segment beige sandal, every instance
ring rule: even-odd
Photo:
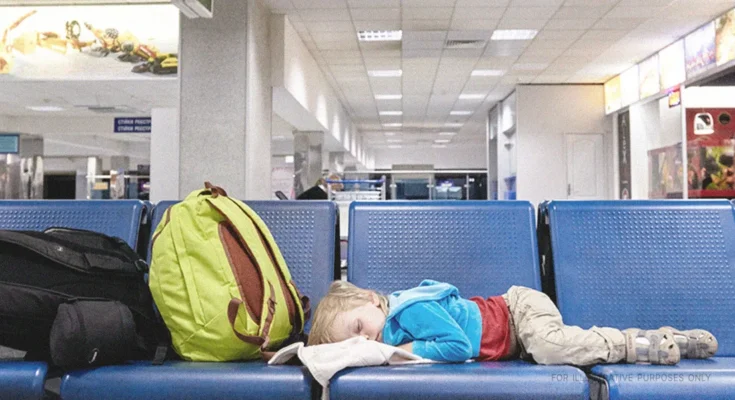
[[[653,364],[672,365],[679,363],[681,357],[679,348],[674,339],[674,333],[670,330],[665,329],[651,330],[644,330],[632,328],[624,331],[626,339],[626,362],[630,363],[645,362]]]
[[[718,342],[714,335],[708,331],[699,329],[680,331],[671,327],[663,327],[662,329],[671,331],[674,335],[674,339],[680,350],[681,358],[696,359],[702,359],[712,357],[715,355],[718,349]]]

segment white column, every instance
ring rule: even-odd
[[[178,110],[174,108],[161,108],[152,110],[151,152],[150,182],[151,186],[150,199],[153,203],[164,200],[181,200],[179,185],[180,168],[179,135],[178,123],[179,121]]]

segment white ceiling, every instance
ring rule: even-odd
[[[389,141],[402,140],[404,144],[433,142],[439,131],[458,131],[452,142],[480,142],[484,136],[486,111],[511,92],[517,83],[601,83],[735,5],[733,0],[264,0],[274,13],[286,14],[352,115],[355,122],[371,147],[386,147]],[[403,42],[358,42],[356,32],[360,30],[394,30],[403,29]],[[540,32],[533,41],[489,41],[494,29],[536,29]],[[453,39],[488,39],[486,47],[466,50],[445,49],[444,42]],[[368,77],[367,70],[403,69],[403,76],[396,78]],[[498,69],[506,71],[502,77],[471,77],[473,69]],[[374,100],[377,94],[403,94],[402,100]],[[459,100],[460,93],[479,94],[483,97],[475,100]],[[381,116],[378,111],[403,111],[403,116]],[[473,112],[466,116],[450,116],[452,110]],[[402,128],[384,127],[385,123],[403,123]],[[387,131],[397,131],[397,135],[388,137],[383,134]],[[447,123],[460,124],[455,127],[447,127]]]

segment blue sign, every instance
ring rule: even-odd
[[[123,118],[115,118],[114,133],[151,133],[151,117],[125,117]]]
[[[19,143],[20,141],[19,134],[0,134],[0,154],[19,154]]]

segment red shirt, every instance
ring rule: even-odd
[[[482,331],[480,353],[476,360],[480,361],[492,361],[501,359],[507,356],[510,351],[511,343],[511,335],[509,323],[509,311],[506,303],[502,296],[496,296],[485,299],[478,297],[469,298],[478,305],[482,319]]]

